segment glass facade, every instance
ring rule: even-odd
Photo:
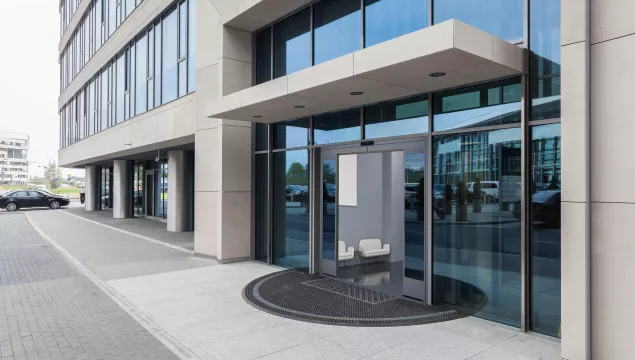
[[[318,64],[360,49],[361,47],[361,2],[358,0],[324,0],[317,3],[313,8],[314,48],[314,64]]]
[[[434,302],[452,305],[473,312],[478,316],[515,326],[520,326],[520,316],[521,294],[519,285],[521,277],[521,221],[519,217],[521,200],[521,130],[516,128],[440,136],[433,137],[433,176],[434,202],[440,202],[445,214],[444,218],[434,217],[433,234]]]
[[[190,19],[195,17],[195,0],[182,0],[155,21],[150,27],[145,29],[116,55],[65,104],[60,111],[60,148],[65,148],[85,138],[173,100],[195,90],[195,35],[193,34],[195,22]]]
[[[531,286],[530,302],[531,312],[531,330],[553,336],[559,336],[561,313],[561,201],[561,131],[559,123],[531,127],[531,142],[530,207],[530,264]]]
[[[334,143],[357,140],[361,139],[361,124],[360,120],[361,114],[360,108],[353,109],[326,114],[314,117],[314,144],[325,144]]]
[[[70,36],[66,46],[60,56],[60,92],[63,92],[88,62],[121,24],[125,19],[131,15],[136,7],[140,5],[143,0],[81,0],[90,2],[74,31]],[[79,4],[79,0],[61,0],[60,4],[61,36],[63,36]]]
[[[428,0],[365,0],[365,19],[364,28],[365,32],[364,37],[366,47],[374,45],[424,28],[428,26]]]
[[[487,32],[504,40],[516,43],[523,43],[524,14],[523,10],[524,0],[489,0],[485,1],[479,0],[434,0],[433,6],[434,12],[434,25],[452,19],[456,19]]]
[[[268,183],[268,154],[257,154],[255,157],[255,202],[256,206],[255,211],[256,215],[255,232],[255,260],[266,262],[268,257],[269,235],[269,219],[268,198],[269,194]]]
[[[365,107],[364,116],[365,138],[372,139],[390,136],[396,136],[416,134],[422,134],[428,131],[428,103],[427,96],[419,96],[419,97],[383,103]]]
[[[300,119],[276,124],[272,126],[273,138],[273,145],[274,149],[302,147],[310,145],[310,118],[304,118]]]
[[[311,34],[310,30],[311,22],[311,14],[310,9],[306,9],[293,16],[288,18],[277,24],[274,28],[274,77],[277,78],[303,69],[312,65],[311,56]]]
[[[133,212],[134,216],[144,216],[145,214],[144,210],[145,198],[145,189],[144,185],[145,179],[145,167],[143,161],[135,161],[133,167]]]
[[[521,85],[518,78],[504,81],[441,93],[433,96],[434,106],[433,131],[451,130],[455,129],[517,123],[521,122]]]
[[[531,0],[530,5],[530,31],[529,35],[531,90],[531,120],[539,120],[555,118],[560,118],[560,83],[561,43],[560,39],[561,33],[561,7],[560,0]]]
[[[277,152],[273,154],[272,174],[273,178],[273,192],[272,196],[273,208],[273,244],[274,264],[290,268],[303,269],[309,269],[309,241],[310,237],[309,202],[310,191],[309,186],[309,150],[294,150],[296,151]]]

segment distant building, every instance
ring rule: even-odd
[[[30,142],[28,134],[18,133],[0,130],[0,185],[26,185],[29,178],[29,173],[27,157],[27,153],[29,148]]]

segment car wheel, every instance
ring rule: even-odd
[[[10,212],[16,211],[17,209],[17,205],[14,203],[8,203],[5,207],[6,210]]]
[[[54,200],[55,201],[51,201],[50,206],[51,209],[59,209],[60,207],[60,203],[58,201]]]
[[[492,203],[494,202],[494,198],[493,195],[487,195],[486,200],[487,203]]]

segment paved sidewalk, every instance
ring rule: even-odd
[[[525,334],[515,329],[471,317],[448,322],[416,326],[379,328],[331,326],[296,321],[267,314],[248,305],[242,298],[242,288],[253,279],[281,269],[255,262],[218,265],[212,260],[202,259],[59,212],[29,212],[32,222],[104,282],[134,308],[130,311],[141,315],[201,360],[241,360],[260,359],[275,360],[320,359],[335,360],[360,359],[383,360],[393,359],[416,360],[456,359],[461,360],[530,360],[547,359],[560,360],[560,343],[556,340]]]
[[[194,232],[189,232],[175,233],[167,231],[167,225],[162,222],[150,220],[142,218],[116,219],[112,218],[112,210],[106,210],[89,212],[85,211],[84,206],[67,207],[64,211],[110,226],[151,238],[190,250],[194,250]]]
[[[68,214],[63,211],[35,211],[27,213],[33,223],[49,236],[92,272],[104,281],[110,280],[206,266],[216,265],[216,261],[198,257],[130,235],[89,222]]]
[[[0,360],[34,359],[179,359],[93,283],[77,271],[45,240],[32,228],[23,214],[7,214],[0,217]]]

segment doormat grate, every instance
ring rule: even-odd
[[[332,325],[359,326],[394,326],[417,325],[451,320],[467,316],[467,314],[446,306],[430,305],[400,297],[396,297],[320,275],[313,275],[294,270],[286,270],[261,277],[248,284],[243,291],[243,298],[253,306],[263,311],[276,315],[297,320]],[[487,300],[486,296],[481,296],[482,304],[475,304],[481,308]]]

